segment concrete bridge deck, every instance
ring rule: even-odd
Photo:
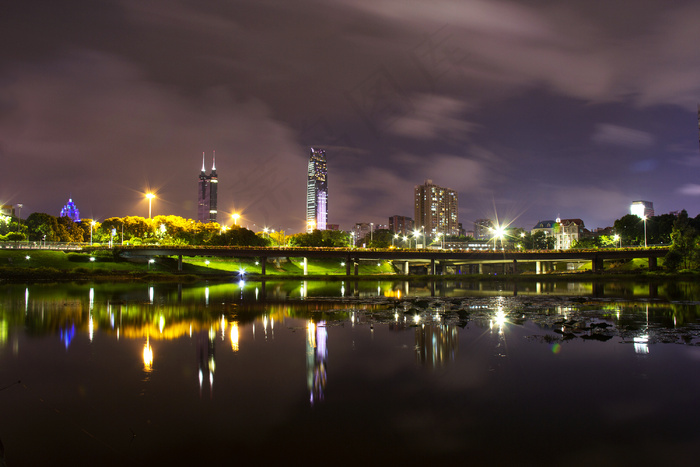
[[[358,275],[358,263],[362,260],[391,260],[395,263],[403,263],[406,275],[409,271],[408,264],[429,263],[432,275],[436,270],[436,263],[455,265],[496,263],[511,263],[516,273],[518,262],[534,262],[538,264],[536,271],[540,272],[540,264],[548,262],[591,262],[594,273],[603,271],[604,261],[633,259],[638,258],[648,259],[651,271],[657,267],[657,259],[666,255],[668,248],[658,248],[582,250],[526,251],[496,251],[492,252],[460,250],[417,250],[387,249],[305,248],[213,247],[137,246],[139,247],[115,247],[121,256],[141,257],[174,256],[178,257],[178,269],[182,271],[182,256],[260,258],[263,276],[268,258],[289,257],[298,257],[306,259],[311,258],[337,258],[345,262],[346,275],[351,276],[354,265],[354,274]]]

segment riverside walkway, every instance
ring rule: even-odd
[[[182,258],[198,256],[207,257],[256,258],[261,262],[262,274],[265,275],[268,260],[283,257],[304,258],[304,274],[307,275],[307,259],[312,258],[336,258],[345,263],[346,275],[358,275],[360,261],[381,260],[389,260],[400,267],[406,275],[410,273],[410,266],[425,265],[427,273],[435,275],[438,264],[443,273],[451,268],[461,272],[466,267],[470,273],[483,273],[483,265],[500,263],[512,273],[518,273],[518,263],[529,262],[536,263],[535,273],[547,272],[547,266],[555,262],[569,262],[574,263],[591,262],[593,273],[603,272],[605,261],[627,260],[640,258],[648,260],[650,271],[657,268],[657,259],[666,255],[669,251],[666,247],[587,250],[488,251],[417,249],[309,248],[285,247],[202,247],[180,246],[126,246],[114,248],[123,257],[139,257],[174,256],[178,258],[178,270],[182,271]]]

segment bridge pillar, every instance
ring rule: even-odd
[[[436,270],[435,259],[431,259],[430,262],[430,273],[431,275],[435,275],[436,274]]]
[[[542,265],[541,261],[536,261],[535,266],[536,264],[536,274],[541,274],[542,272]]]
[[[649,257],[648,262],[649,270],[652,271],[656,270],[657,268],[657,258],[655,257]]]
[[[346,259],[345,265],[346,269],[346,275],[349,276],[351,275],[351,266],[353,259],[348,256]]]
[[[518,274],[518,264],[516,259],[514,259],[513,262],[513,274]]]
[[[178,255],[178,272],[182,272],[183,268],[182,263],[182,255]]]
[[[405,275],[409,275],[410,274],[410,270],[409,263],[410,262],[406,261],[404,263],[404,273]]]
[[[354,265],[354,274],[355,276],[359,275],[359,258],[357,261],[353,261]]]
[[[261,275],[263,275],[263,277],[266,273],[266,267],[267,257],[262,257],[260,258],[261,262]]]
[[[478,274],[480,274],[480,275],[484,273],[483,270],[483,263],[479,263],[478,266]]]
[[[303,274],[304,276],[308,275],[308,259],[309,258],[305,257],[303,259]]]
[[[603,260],[604,259],[596,255],[592,260],[592,272],[595,273],[602,273],[604,268]]]

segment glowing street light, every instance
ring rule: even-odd
[[[616,233],[613,237],[613,241],[615,242],[619,242],[619,248],[621,248],[621,237],[617,234]]]
[[[392,239],[392,246],[395,246],[394,243],[395,240],[399,238],[399,234],[397,232],[397,235],[396,233]]]
[[[414,230],[413,234],[415,242],[415,247],[417,250],[417,238],[420,236],[421,232],[422,231],[416,230]]]
[[[149,192],[145,195],[148,200],[149,204],[149,219],[151,219],[152,215],[152,199],[154,199],[156,195],[151,192]]]
[[[237,227],[238,223],[238,219],[240,218],[240,214],[236,213],[234,213],[233,215],[232,213],[232,218],[235,226],[236,225]]]
[[[644,223],[644,245],[646,249],[647,247],[647,226],[646,228],[647,221],[647,217],[645,214],[642,218]]]

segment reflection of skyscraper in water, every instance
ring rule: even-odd
[[[210,399],[213,395],[213,387],[215,368],[215,332],[213,328],[208,331],[210,332],[203,331],[197,332],[198,366],[198,372],[200,396],[201,398],[205,375],[207,377],[210,390]]]
[[[316,324],[309,320],[307,327],[307,382],[310,398],[310,404],[314,405],[315,401],[324,401],[327,373],[326,365],[327,357],[327,331],[325,322],[322,321]]]
[[[449,361],[454,361],[458,348],[458,332],[455,325],[425,325],[416,328],[415,334],[416,346],[417,351],[416,355],[418,363],[435,367],[443,366]]]

